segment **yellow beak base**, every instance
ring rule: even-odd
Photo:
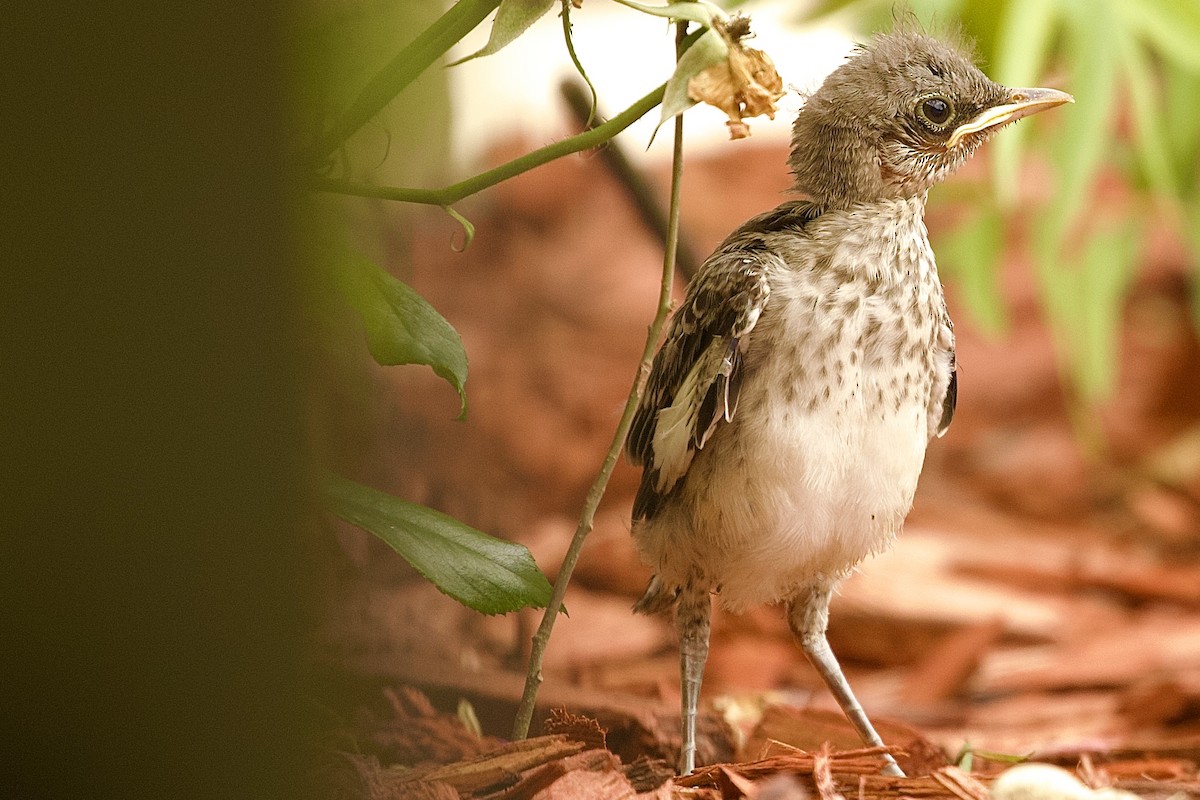
[[[1009,123],[1030,115],[1075,101],[1070,94],[1055,89],[1039,88],[1012,89],[1009,102],[986,109],[972,119],[961,125],[952,132],[947,142],[947,148],[957,147],[969,135]]]

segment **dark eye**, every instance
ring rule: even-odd
[[[952,113],[952,107],[949,101],[940,97],[932,97],[922,101],[919,106],[919,113],[929,122],[939,126],[943,125],[948,122]]]

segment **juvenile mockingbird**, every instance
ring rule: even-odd
[[[709,257],[691,283],[656,358],[626,446],[631,460],[644,468],[633,510],[633,536],[655,576],[634,610],[647,614],[674,607],[681,649],[683,743],[680,770],[694,769],[696,709],[708,647],[711,591],[731,610],[784,600],[790,627],[857,732],[871,747],[883,744],[853,694],[825,638],[831,591],[865,556],[890,545],[910,509],[928,441],[950,425],[957,396],[954,337],[923,218],[927,190],[947,176],[997,129],[1022,117],[1072,101],[1070,95],[1051,89],[1009,89],[990,80],[953,46],[919,33],[880,35],[830,75],[804,106],[795,122],[789,162],[803,200],[789,201],[741,226]],[[902,774],[890,755],[884,771]]]

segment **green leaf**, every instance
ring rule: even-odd
[[[800,19],[808,23],[815,23],[825,18],[853,8],[849,13],[865,16],[881,4],[878,0],[819,0],[805,6]]]
[[[664,6],[647,5],[629,0],[616,0],[618,3],[645,13],[674,20],[695,22],[707,28],[711,28],[714,19],[725,21],[727,16],[722,9],[710,3],[698,1],[671,2]]]
[[[335,475],[329,475],[325,485],[325,494],[330,510],[339,517],[378,536],[442,591],[464,605],[486,614],[506,613],[526,607],[546,607],[553,589],[525,546],[497,539],[463,524],[448,515],[403,500]]]
[[[1200,197],[1194,197],[1185,207],[1185,221],[1184,228],[1187,242],[1190,246],[1192,256],[1193,272],[1191,305],[1193,322],[1200,329]]]
[[[1071,90],[1078,102],[1062,115],[1064,125],[1056,134],[1057,163],[1061,165],[1058,190],[1048,210],[1052,238],[1060,243],[1088,200],[1088,192],[1114,137],[1116,94],[1120,44],[1118,39],[1129,34],[1120,28],[1108,3],[1094,3],[1076,7],[1067,44],[1067,58],[1073,66]]]
[[[1079,304],[1083,323],[1079,330],[1076,374],[1082,397],[1094,402],[1107,398],[1115,385],[1119,335],[1125,296],[1134,275],[1139,243],[1138,233],[1132,222],[1118,223],[1112,222],[1095,231],[1085,247],[1079,284],[1080,296],[1075,300]]]
[[[953,278],[968,311],[987,334],[998,335],[1006,329],[1007,316],[998,282],[998,265],[1004,249],[1005,220],[996,210],[988,209],[956,228],[949,237],[944,237],[937,247],[939,264],[944,264],[949,277]]]
[[[477,739],[481,739],[483,735],[481,724],[473,706],[467,698],[460,698],[458,703],[456,715],[465,728]]]
[[[1172,160],[1161,121],[1162,105],[1158,100],[1156,87],[1152,69],[1140,44],[1131,37],[1122,37],[1121,56],[1129,89],[1128,95],[1133,107],[1133,117],[1136,133],[1135,144],[1142,165],[1150,184],[1157,194],[1175,203],[1179,200],[1180,194],[1176,183]]]
[[[964,0],[912,0],[906,5],[922,26],[927,30],[936,30],[935,26],[942,20],[955,19],[961,16],[961,6]]]
[[[696,104],[688,95],[688,84],[692,77],[727,58],[729,52],[728,45],[722,35],[714,29],[708,29],[683,53],[677,63],[675,71],[667,83],[662,104],[660,120],[654,133],[666,122]]]
[[[523,34],[531,25],[544,15],[554,4],[555,0],[502,0],[493,23],[488,41],[484,47],[472,54],[453,62],[448,66],[454,66],[476,58],[493,54],[499,51]]]
[[[1127,1],[1114,4],[1121,13],[1122,22],[1154,45],[1162,56],[1195,72],[1200,72],[1200,3],[1175,0],[1139,0],[1132,2]]]
[[[1108,396],[1115,384],[1118,338],[1126,293],[1134,275],[1141,237],[1136,226],[1132,221],[1105,220],[1094,225],[1088,232],[1086,246],[1070,260],[1063,259],[1053,262],[1047,257],[1047,250],[1057,249],[1048,237],[1049,225],[1039,226],[1038,276],[1050,323],[1056,339],[1065,356],[1067,374],[1083,400],[1093,405]]]
[[[1165,82],[1165,95],[1163,106],[1172,111],[1162,121],[1177,178],[1176,185],[1184,186],[1193,185],[1194,168],[1200,149],[1200,106],[1200,76],[1169,64],[1163,71]]]
[[[459,419],[465,416],[467,407],[465,390],[468,368],[467,357],[459,334],[433,307],[412,289],[364,257],[348,252],[341,258],[335,259],[339,288],[349,304],[355,309],[363,322],[369,351],[377,363],[386,366],[413,364],[427,365],[456,389],[461,401]]]
[[[1012,0],[1007,6],[998,25],[994,78],[1011,87],[1033,86],[1038,81],[1049,56],[1052,37],[1059,20],[1059,9],[1053,0]],[[1028,137],[1029,125],[1027,121],[1001,132],[989,146],[992,150],[991,166],[998,197],[1003,205],[1011,206],[1017,198],[1018,177],[1024,143]]]

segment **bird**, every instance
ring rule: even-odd
[[[731,612],[766,603],[783,603],[791,631],[866,746],[885,747],[830,650],[826,635],[830,600],[837,586],[863,559],[892,545],[912,505],[927,446],[947,431],[955,411],[959,387],[954,332],[924,221],[927,192],[961,165],[996,131],[1021,118],[1074,101],[1068,93],[1046,88],[1009,88],[991,80],[976,66],[966,45],[913,30],[896,30],[861,44],[805,101],[794,122],[789,163],[797,196],[739,226],[706,260],[690,282],[653,360],[626,442],[627,458],[642,471],[632,510],[632,537],[653,577],[634,610],[646,614],[674,611],[680,650],[682,744],[678,769],[683,775],[695,770],[697,705],[708,652],[712,596]],[[894,758],[884,750],[884,774],[904,775]]]

